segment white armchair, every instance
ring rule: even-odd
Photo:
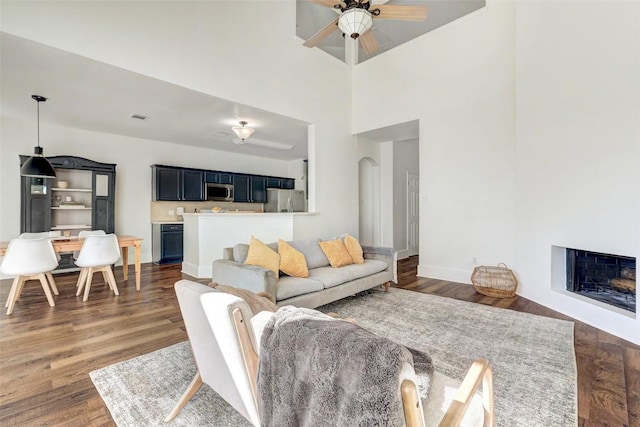
[[[260,335],[272,312],[261,312],[254,316],[248,304],[240,298],[188,280],[181,280],[174,285],[198,371],[189,386],[165,420],[167,422],[173,419],[205,382],[241,414],[255,426],[261,425],[256,400],[256,386]],[[485,360],[479,360],[474,363],[462,383],[435,371],[427,406],[423,407],[417,393],[414,368],[407,364],[400,387],[404,408],[406,425],[410,427],[439,426],[445,427],[458,426],[475,426],[494,427],[491,370]],[[475,392],[483,386],[483,396]]]

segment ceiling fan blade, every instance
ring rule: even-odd
[[[374,8],[379,10],[380,14],[374,17],[378,19],[404,20],[405,21],[424,21],[427,16],[427,6],[411,5],[390,5],[384,4],[382,5],[375,5]]]
[[[379,46],[372,29],[359,36],[359,39],[367,55],[370,55],[377,51]]]
[[[303,46],[309,47],[313,47],[317,45],[321,41],[328,36],[339,27],[337,25],[338,19],[337,17],[336,19],[332,21],[311,37],[304,42]]]
[[[238,138],[234,138],[232,141],[238,145],[251,145],[258,146],[271,149],[280,150],[289,150],[293,148],[293,145],[272,141],[257,139],[253,138],[244,140],[244,141]]]
[[[342,2],[339,0],[308,0],[309,2],[317,4],[323,6],[331,8],[332,8],[337,4]]]

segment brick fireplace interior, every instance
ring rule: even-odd
[[[611,305],[636,314],[636,258],[630,257],[599,253],[576,249],[566,248],[566,286],[567,290]]]

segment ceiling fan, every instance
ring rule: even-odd
[[[253,138],[249,141],[248,139],[255,131],[255,129],[247,126],[248,122],[246,121],[240,121],[238,125],[231,128],[238,137],[231,140],[237,145],[246,145],[244,144],[254,145],[276,150],[289,150],[293,148],[293,145],[272,141]]]
[[[303,45],[309,47],[313,47],[336,30],[340,29],[346,37],[347,35],[354,39],[359,39],[361,44],[368,56],[378,50],[379,45],[371,29],[373,19],[382,19],[412,21],[425,21],[427,14],[427,7],[418,5],[405,5],[371,4],[370,0],[307,0],[312,3],[339,10],[340,15],[307,40]]]

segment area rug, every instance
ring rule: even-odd
[[[352,297],[321,307],[321,311],[338,313],[343,317],[352,317],[363,327],[407,346],[428,352],[432,356],[436,369],[454,378],[462,379],[474,359],[487,358],[494,371],[496,419],[498,426],[577,426],[576,368],[573,343],[573,323],[539,316],[398,289],[389,289],[389,293],[375,290],[364,296]],[[91,372],[90,376],[118,426],[249,426],[248,422],[205,384],[171,423],[164,424],[163,420],[195,375],[195,366],[188,343],[184,342]]]

